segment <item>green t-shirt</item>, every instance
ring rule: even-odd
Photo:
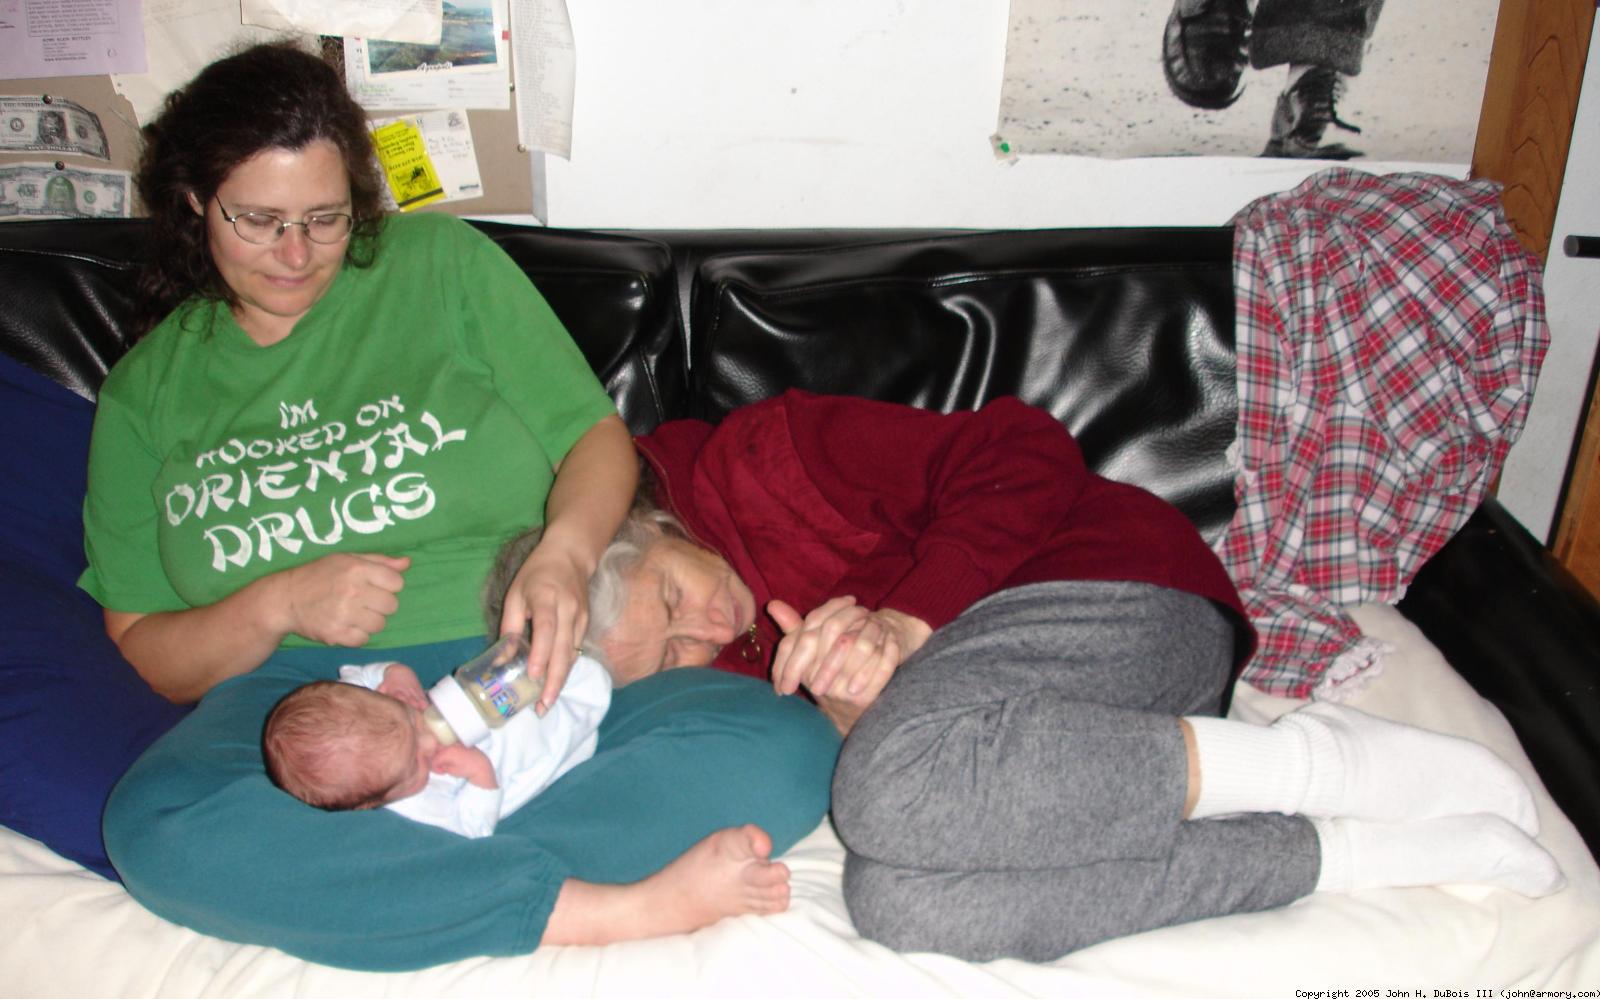
[[[250,340],[223,305],[191,302],[166,319],[113,368],[100,393],[91,450],[84,524],[88,564],[79,584],[106,608],[138,614],[208,605],[258,578],[339,551],[412,556],[397,611],[370,644],[391,647],[481,634],[480,590],[497,549],[508,537],[541,520],[556,461],[614,406],[555,315],[519,268],[487,238],[453,217],[431,214],[390,218],[371,268],[346,267],[286,339],[265,348]],[[292,635],[286,645],[314,644]]]

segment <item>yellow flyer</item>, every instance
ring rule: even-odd
[[[409,210],[445,198],[445,193],[437,172],[430,158],[420,129],[409,120],[402,119],[372,131],[379,158],[395,201],[401,210]]]

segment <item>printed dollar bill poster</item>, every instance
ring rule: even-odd
[[[50,218],[85,218],[128,217],[130,205],[130,176],[128,172],[74,167],[57,168],[53,162],[23,162],[0,165],[0,220]]]
[[[1461,164],[1470,162],[1500,0],[1250,0],[1010,0],[1005,66],[994,146],[997,155],[1061,154],[1106,157],[1204,155]]]
[[[76,153],[101,159],[109,159],[107,136],[97,114],[70,100],[37,96],[0,96],[0,153],[31,152]]]

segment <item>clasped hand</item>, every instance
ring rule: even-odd
[[[859,606],[853,596],[839,596],[825,602],[802,617],[793,607],[781,600],[772,600],[767,608],[786,636],[778,644],[772,671],[773,686],[779,694],[794,694],[802,685],[844,736],[876,700],[897,668],[926,642],[932,629],[919,618],[888,608],[872,610]]]

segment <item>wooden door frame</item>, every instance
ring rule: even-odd
[[[1472,175],[1501,182],[1507,219],[1523,244],[1543,260],[1548,257],[1596,9],[1595,0],[1501,0],[1471,169]],[[1592,592],[1600,596],[1600,398],[1592,398],[1558,513],[1552,552]]]
[[[1547,258],[1596,8],[1594,0],[1501,0],[1471,168],[1473,176],[1500,181],[1508,219],[1524,245],[1543,259]]]

